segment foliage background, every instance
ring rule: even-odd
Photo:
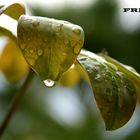
[[[71,87],[67,87],[57,86],[51,89],[46,88],[43,84],[38,77],[35,77],[29,89],[25,95],[18,110],[12,119],[8,129],[4,135],[3,140],[72,140],[91,140],[95,139],[102,140],[136,140],[140,139],[140,119],[139,115],[140,111],[139,106],[137,108],[131,120],[124,127],[112,132],[106,131],[105,130],[103,122],[98,111],[90,88],[86,81],[81,80],[78,84]],[[32,15],[41,16],[51,17],[59,19],[63,19],[74,23],[82,26],[85,32],[85,41],[84,48],[97,53],[101,51],[105,48],[111,57],[115,58],[123,63],[133,66],[139,73],[140,71],[139,54],[140,50],[139,46],[140,42],[140,28],[138,27],[133,30],[127,30],[124,25],[122,25],[119,19],[119,4],[117,0],[98,0],[89,6],[80,8],[76,7],[71,7],[67,5],[60,10],[53,11],[46,7],[44,10],[41,6],[35,6],[27,1],[27,5],[28,9]],[[2,121],[8,107],[10,101],[18,89],[21,83],[14,86],[9,84],[3,76],[4,75],[0,74],[0,120]],[[124,14],[123,12],[120,14]]]

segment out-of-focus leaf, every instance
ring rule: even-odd
[[[65,21],[58,20],[40,17],[25,16],[21,16],[19,20],[18,27],[18,40],[20,48],[27,62],[32,69],[40,76],[43,81],[46,80],[51,83],[53,83],[50,81],[57,81],[65,71],[67,71],[70,67],[75,61],[83,45],[84,39],[84,33],[81,27]]]
[[[0,57],[0,70],[2,71],[6,78],[9,82],[14,84],[22,78],[23,78],[23,77],[26,73],[28,69],[26,62],[23,57],[18,47],[17,48],[17,44],[10,39],[9,39],[3,51],[1,56]]]
[[[81,77],[79,76],[81,76],[78,70],[78,66],[77,68],[78,63],[76,63],[72,65],[71,68],[68,69],[61,77],[59,81],[60,84],[64,86],[72,86],[78,83]]]
[[[0,36],[5,36],[9,38],[7,44],[4,46],[0,46],[1,47],[5,48],[4,49],[1,56],[0,57],[0,69],[3,73],[7,79],[10,83],[15,83],[23,77],[27,70],[27,65],[17,45],[17,39],[10,30],[5,29],[5,28],[0,26]]]
[[[59,84],[65,86],[72,86],[77,84],[80,80],[81,79],[83,79],[89,83],[90,83],[87,73],[83,69],[77,60],[66,72],[62,75],[59,81]]]
[[[0,26],[0,36],[6,36],[10,38],[16,43],[17,42],[17,38],[12,34],[12,32]]]
[[[140,76],[136,71],[135,69],[129,66],[125,65],[110,57],[106,55],[100,54],[100,56],[101,56],[109,62],[117,66],[118,70],[119,70],[125,73],[130,80],[131,80],[134,85],[136,89],[139,103],[140,103]]]
[[[89,77],[90,81],[96,101],[102,116],[105,122],[106,128],[108,130],[113,130],[121,127],[128,122],[132,115],[134,111],[136,103],[136,91],[134,86],[130,80],[128,79],[126,74],[118,70],[117,66],[109,62],[108,62],[103,58],[93,53],[86,51],[82,50],[78,58],[78,60],[80,63],[85,69],[86,70]]]
[[[21,15],[24,14],[25,14],[25,8],[23,4],[18,2],[19,3],[15,2],[17,3],[14,3],[6,5],[1,5],[0,8],[0,15],[3,13],[7,15],[16,20],[18,20]]]
[[[0,5],[0,9],[4,7],[4,5]]]

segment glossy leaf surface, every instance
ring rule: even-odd
[[[21,15],[24,14],[25,14],[25,8],[23,4],[19,3],[12,3],[11,5],[11,3],[7,5],[1,5],[0,8],[0,15],[4,13],[5,14],[16,20],[18,20]]]
[[[47,79],[46,83],[49,85],[52,85],[52,81],[57,81],[65,71],[67,71],[70,67],[75,61],[83,45],[84,39],[84,34],[82,28],[77,25],[64,21],[46,18],[40,17],[25,16],[21,16],[19,20],[18,27],[18,40],[20,48],[27,62],[32,69],[40,76],[43,81]]]
[[[126,74],[127,74],[128,77],[134,85],[136,89],[139,103],[140,103],[140,76],[136,71],[135,69],[129,66],[125,65],[110,57],[102,54],[99,55],[101,56],[109,62],[112,63],[118,67],[118,69]]]
[[[108,130],[113,130],[119,128],[128,122],[132,115],[134,111],[136,103],[136,91],[134,86],[130,80],[128,79],[127,75],[122,72],[118,70],[117,66],[113,64],[108,62],[103,58],[93,53],[86,51],[82,50],[78,58],[78,60],[83,67],[87,71],[93,91],[95,98],[101,114],[105,122],[106,128]]]

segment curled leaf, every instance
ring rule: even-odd
[[[106,55],[100,54],[100,56],[107,60],[109,62],[117,66],[118,70],[119,70],[125,73],[129,79],[133,83],[135,87],[137,92],[135,93],[137,93],[139,104],[140,102],[140,76],[136,71],[135,69],[129,66],[125,65],[110,57]]]
[[[70,67],[75,61],[83,45],[84,39],[84,33],[81,27],[65,21],[52,19],[48,18],[39,17],[25,16],[21,16],[19,20],[18,27],[18,42],[21,50],[27,62],[32,69],[40,76],[43,81],[45,81],[45,84],[49,86],[52,85],[53,81],[57,81],[65,71],[67,71]]]
[[[108,62],[103,58],[93,53],[86,51],[82,50],[78,58],[78,60],[82,66],[83,66],[87,73],[89,77],[90,81],[96,101],[102,116],[105,122],[106,128],[108,130],[113,130],[119,128],[128,122],[132,115],[134,111],[136,103],[136,91],[134,86],[130,80],[128,79],[126,74],[118,70],[117,66],[109,62]]]
[[[0,8],[0,15],[4,13],[5,14],[16,20],[18,20],[21,15],[24,14],[25,14],[25,8],[23,4],[18,2],[19,3],[15,2],[17,3],[14,3],[6,5],[1,5]]]

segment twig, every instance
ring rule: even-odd
[[[16,94],[7,113],[0,127],[0,139],[4,133],[4,132],[8,125],[12,116],[16,110],[22,98],[22,97],[27,89],[31,80],[32,80],[34,73],[31,69],[30,70],[27,77],[25,81],[19,90]]]

